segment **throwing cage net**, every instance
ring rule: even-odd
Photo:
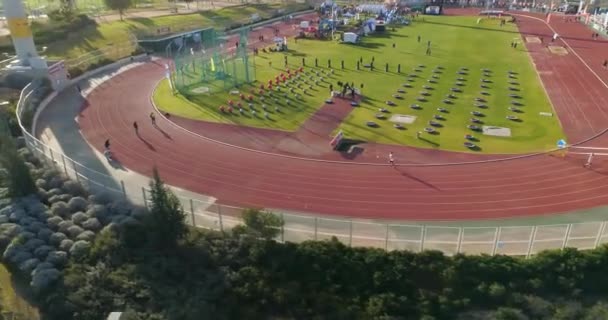
[[[248,31],[246,27],[235,36],[229,37],[225,34],[212,29],[207,29],[176,41],[167,47],[167,54],[172,58],[174,67],[171,74],[171,78],[174,89],[183,94],[200,94],[226,91],[255,81],[255,56],[248,51]]]

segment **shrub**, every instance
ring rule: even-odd
[[[22,202],[26,210],[30,215],[35,216],[39,213],[47,210],[47,207],[43,204],[42,204],[38,198],[33,197],[23,198]]]
[[[88,215],[83,212],[77,212],[73,214],[71,219],[75,223],[73,224],[81,225],[88,219]]]
[[[107,208],[111,215],[122,215],[124,216],[129,215],[133,207],[128,201],[124,200],[117,200],[107,205]]]
[[[89,218],[84,222],[82,223],[82,227],[88,230],[95,231],[96,231],[100,230],[102,226],[98,219],[94,218]]]
[[[48,200],[46,200],[51,206],[56,203],[59,202],[63,202],[62,197],[61,199],[60,195],[50,195],[49,193],[45,193],[47,194],[42,198],[46,198]]]
[[[63,193],[62,189],[58,188],[51,188],[47,193],[49,197],[58,196],[62,194],[64,194]]]
[[[24,250],[23,245],[12,241],[6,248],[3,254],[3,258],[5,261],[9,261],[18,253]]]
[[[68,201],[68,206],[71,212],[75,212],[82,211],[86,210],[88,204],[87,200],[81,197],[75,197]]]
[[[36,258],[31,258],[26,260],[19,264],[18,269],[25,274],[30,274],[37,266],[40,262],[40,260]]]
[[[6,170],[0,172],[0,177],[7,185],[9,197],[10,196],[14,198],[21,197],[33,194],[38,190],[31,174],[23,159],[17,151],[11,137],[0,135],[0,166]]]
[[[34,250],[34,256],[39,259],[42,260],[44,260],[50,252],[54,251],[54,248],[50,246],[46,245],[42,245]]]
[[[69,181],[64,182],[63,187],[62,187],[65,192],[74,196],[78,196],[83,197],[81,196],[86,196],[86,192],[82,185],[74,181],[73,181],[67,180]]]
[[[19,219],[17,223],[23,227],[27,228],[26,229],[32,225],[33,224],[37,222],[37,220],[33,217],[27,215],[27,212],[24,216]],[[36,230],[32,233],[37,233],[38,230]],[[29,230],[25,230],[31,232],[33,232]]]
[[[7,247],[12,240],[13,239],[20,233],[22,229],[19,225],[10,223],[5,223],[0,225],[0,248],[3,250]]]
[[[33,252],[38,248],[46,244],[44,241],[36,238],[33,238],[26,241],[26,243],[22,246],[27,250]]]
[[[53,251],[49,252],[46,258],[46,262],[48,262],[58,267],[62,267],[66,265],[68,261],[68,256],[67,252],[61,251]]]
[[[9,261],[10,262],[14,265],[19,265],[25,261],[32,258],[33,257],[31,253],[26,251],[19,250]]]
[[[32,153],[28,148],[18,146],[19,140],[13,140],[14,144],[17,149],[17,152],[22,159],[27,163],[35,164],[39,164],[39,161]]]
[[[261,237],[265,239],[273,239],[281,232],[280,228],[283,226],[284,222],[282,218],[270,212],[263,211],[255,209],[245,209],[242,214],[243,220],[247,229],[255,235]]]
[[[32,28],[34,35],[34,37],[39,44],[46,44],[67,39],[68,35],[71,33],[76,33],[89,26],[93,26],[97,23],[84,14],[79,15],[69,14],[61,10],[55,10],[48,13],[50,22],[46,23],[32,22]]]
[[[43,269],[34,273],[31,280],[30,285],[35,291],[39,292],[44,291],[52,286],[55,282],[61,278],[61,273],[59,270],[50,268],[52,269]]]
[[[54,216],[58,216],[64,218],[68,218],[70,211],[68,204],[62,201],[58,201],[60,202],[53,203],[51,207],[51,212]]]
[[[34,274],[36,273],[42,271],[40,270],[50,269],[54,268],[54,265],[48,262],[44,261],[45,262],[40,262],[36,267],[34,271],[32,271],[32,276],[36,275]]]
[[[53,216],[47,219],[47,224],[49,228],[55,231],[59,230],[59,224],[64,221],[60,216]]]
[[[48,184],[46,180],[44,179],[40,179],[40,178],[35,181],[36,186],[40,189],[47,190],[48,190]]]
[[[68,228],[68,234],[70,237],[71,238],[75,238],[79,236],[83,231],[84,233],[84,229],[76,225],[74,225]]]
[[[88,200],[92,203],[102,205],[106,205],[110,203],[111,203],[113,198],[111,194],[107,192],[101,192],[99,193],[94,195],[90,195]]]
[[[54,233],[50,236],[49,243],[53,245],[58,247],[61,243],[62,241],[67,239],[67,236],[63,233],[57,232],[55,233]]]
[[[96,236],[94,232],[87,230],[79,234],[76,238],[76,240],[83,240],[91,242],[95,239],[95,235]]]
[[[68,229],[74,225],[73,222],[72,222],[68,220],[64,220],[66,221],[62,221],[59,225],[59,232],[66,234],[68,234]]]
[[[108,210],[107,210],[105,206],[99,204],[95,204],[97,205],[90,206],[86,213],[89,217],[98,219],[99,221],[106,222],[109,218]]]
[[[25,227],[26,231],[33,232],[31,233],[37,234],[42,229],[46,228],[46,226],[42,223],[38,221],[31,217],[26,218],[28,219],[32,219],[34,221]]]
[[[63,184],[65,181],[61,176],[57,175],[50,178],[47,181],[49,188],[62,188]]]
[[[132,217],[138,220],[142,221],[149,217],[149,212],[144,208],[138,207],[134,207],[131,213],[131,215]]]
[[[35,234],[32,233],[27,231],[23,231],[19,233],[19,234],[16,238],[20,243],[24,243],[34,238],[35,238]]]
[[[51,229],[47,228],[41,228],[38,232],[36,237],[48,243],[50,242],[50,238],[53,233],[53,232]]]
[[[57,196],[57,198],[60,200],[58,201],[66,202],[66,203],[70,201],[72,197],[70,194],[62,194]]]
[[[78,259],[86,256],[88,253],[91,247],[91,243],[87,241],[81,240],[79,240],[74,243],[69,251],[71,256],[76,259]]]
[[[69,239],[64,239],[66,240],[62,240],[59,246],[59,249],[66,252],[70,250],[74,243],[73,241]]]
[[[10,215],[9,220],[12,222],[17,222],[27,216],[26,212],[22,209],[21,208],[14,210]]]

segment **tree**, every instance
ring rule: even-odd
[[[586,320],[599,320],[608,319],[608,305],[604,302],[599,302],[594,305],[594,306],[587,310],[586,314],[584,318]]]
[[[514,308],[502,307],[496,311],[494,315],[494,319],[499,320],[527,320],[528,318],[525,314],[521,312],[522,311]]]
[[[132,0],[104,0],[105,5],[110,9],[113,10],[117,10],[119,13],[121,21],[123,20],[123,15],[125,11],[133,6],[133,4]]]
[[[23,159],[19,154],[12,140],[9,136],[2,135],[0,138],[0,181],[4,182],[8,188],[9,196],[14,197],[23,197],[35,193],[37,190],[35,183],[28,168]]]
[[[242,214],[243,220],[248,231],[256,235],[265,239],[272,239],[279,235],[284,222],[282,218],[270,212],[263,211],[258,209],[245,209]]]
[[[161,179],[157,169],[153,169],[153,179],[150,183],[151,203],[152,201],[149,230],[150,234],[150,238],[157,247],[166,248],[171,248],[176,246],[179,240],[184,238],[187,234],[187,229],[184,219],[185,216],[179,199],[167,188]]]

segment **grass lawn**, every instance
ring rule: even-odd
[[[3,314],[4,318],[0,317],[0,319],[29,320],[38,320],[40,317],[37,309],[32,306],[17,293],[18,289],[14,285],[11,275],[4,265],[0,264],[0,310]]]
[[[331,59],[335,72],[330,80],[337,89],[336,81],[353,82],[358,89],[363,84],[364,102],[344,121],[339,129],[343,130],[348,138],[391,144],[398,144],[458,151],[470,151],[463,146],[465,134],[472,134],[480,140],[475,143],[481,148],[474,152],[495,153],[523,153],[551,149],[563,135],[557,117],[540,116],[539,112],[554,113],[515,26],[510,24],[500,27],[497,21],[486,20],[477,25],[477,17],[424,16],[425,22],[415,22],[411,25],[365,38],[360,44],[350,45],[327,41],[303,40],[289,42],[290,51],[286,54],[292,67],[301,66],[301,59],[305,57],[308,66],[314,65],[315,56],[319,62],[319,68],[308,67],[312,69],[328,70],[326,60]],[[305,97],[302,105],[281,116],[279,121],[243,117],[227,116],[218,112],[217,107],[231,97],[226,93],[194,96],[189,99],[178,95],[174,97],[169,94],[168,86],[165,82],[154,92],[158,107],[189,118],[287,130],[294,130],[313,112],[320,107],[328,96],[327,82],[315,88],[316,94]],[[256,58],[257,80],[265,82],[280,73],[285,53],[262,54]],[[511,137],[492,137],[473,132],[466,128],[475,109],[485,115],[478,117],[485,125],[511,128]],[[404,125],[406,130],[395,129],[392,122],[374,118],[380,108],[388,108],[387,119],[393,114],[417,116],[416,122]],[[416,132],[423,130],[438,112],[439,106],[448,109],[449,113],[443,113],[442,127],[438,128],[439,134],[422,134],[423,139],[416,139]],[[463,77],[462,93],[457,93],[452,105],[447,105],[442,102],[456,85],[458,77]],[[520,94],[521,114],[509,111],[512,99],[510,93]],[[508,70],[515,71],[520,92],[509,91]],[[483,67],[491,70],[489,89],[480,89]],[[356,71],[356,61],[362,58],[365,65],[375,58],[375,71],[364,68]],[[432,87],[425,102],[416,101],[425,84]],[[473,106],[477,97],[485,98],[488,109],[480,109]],[[429,82],[437,65],[444,68],[434,84]],[[405,90],[402,101],[393,97],[399,88]],[[376,129],[365,126],[367,120],[376,121],[379,125]],[[515,39],[520,40],[518,48],[513,50],[509,44]],[[507,120],[507,115],[517,115],[522,122]],[[431,56],[425,56],[427,44],[431,40]],[[461,67],[469,68],[466,75],[456,74]],[[423,109],[414,110],[409,106],[418,103]],[[418,75],[411,82],[407,82],[408,74]],[[394,101],[397,106],[386,106],[387,99]],[[480,91],[488,91],[489,96],[481,96]],[[345,64],[345,70],[340,70],[341,59]],[[419,65],[424,65],[419,72],[413,70]],[[403,87],[403,83],[410,83],[412,88]],[[401,64],[401,73],[397,72],[397,64]],[[389,72],[384,71],[388,62]],[[416,41],[419,34],[422,42]]]

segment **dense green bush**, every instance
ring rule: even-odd
[[[12,137],[16,137],[21,136],[21,132],[16,116],[15,109],[17,101],[14,99],[9,99],[9,104],[4,106],[0,106],[0,134],[5,134],[1,130],[6,130]]]
[[[82,67],[70,68],[68,71],[71,78],[75,78],[89,71],[97,69],[109,64],[116,62],[112,60],[107,58],[103,58],[103,59],[97,61],[97,62],[86,65],[83,69]]]
[[[608,248],[604,247],[593,251],[581,252],[572,249],[545,252],[530,260],[500,256],[470,256],[460,255],[450,258],[438,252],[428,251],[419,254],[401,251],[387,252],[378,249],[350,248],[336,241],[280,244],[272,241],[260,241],[247,237],[194,232],[172,251],[158,251],[141,243],[135,249],[121,241],[120,232],[106,231],[95,242],[86,261],[70,264],[60,289],[50,296],[52,301],[67,300],[61,305],[54,305],[55,310],[63,309],[62,319],[102,319],[109,311],[129,309],[139,319],[198,319],[210,314],[213,319],[459,319],[465,320],[484,319],[605,319],[608,314],[605,286],[608,278],[603,273],[608,266]]]
[[[82,31],[83,28],[96,25],[96,21],[83,14],[65,14],[58,10],[49,13],[49,22],[44,22],[44,23],[33,21],[31,25],[36,42],[41,43],[50,43],[67,39],[71,33],[76,33]]]
[[[256,209],[245,209],[242,214],[242,218],[244,223],[244,228],[243,230],[239,227],[235,230],[237,233],[241,231],[254,236],[255,237],[269,240],[277,237],[281,232],[284,222],[282,218],[270,212]]]
[[[0,135],[0,168],[5,169],[0,174],[0,178],[7,187],[9,196],[14,198],[27,196],[36,192],[37,188],[31,175],[29,169],[21,155],[19,154],[11,137],[3,135]]]

